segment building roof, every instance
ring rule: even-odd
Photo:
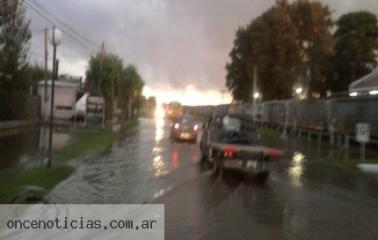
[[[374,71],[367,75],[353,82],[349,85],[349,91],[353,92],[364,91],[368,91],[378,89],[378,70],[374,70]]]
[[[65,82],[67,81],[57,80],[55,82],[55,86],[58,87],[76,88],[79,88],[80,84],[81,83]],[[39,81],[38,85],[40,86],[44,86],[45,82],[45,80],[41,80],[43,81]],[[51,86],[52,82],[52,80],[47,80],[47,85],[50,86]]]

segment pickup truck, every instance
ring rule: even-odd
[[[226,113],[221,115],[213,115],[203,126],[203,132],[200,143],[201,155],[201,161],[208,162],[213,164],[215,174],[222,176],[224,169],[235,169],[246,173],[252,177],[264,181],[268,178],[270,171],[270,164],[275,160],[280,158],[283,154],[281,150],[260,145],[260,137],[251,119],[244,115],[230,114]]]

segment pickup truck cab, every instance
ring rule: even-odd
[[[270,172],[270,165],[272,161],[282,156],[283,152],[280,150],[263,146],[260,143],[260,137],[251,119],[244,115],[230,114],[223,114],[221,115],[213,115],[209,121],[204,124],[200,146],[202,157],[201,161],[212,163],[216,174],[221,176],[224,169],[235,169],[246,173],[251,176],[259,178],[261,180],[266,180]]]

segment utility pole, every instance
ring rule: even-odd
[[[47,110],[47,103],[48,99],[47,92],[48,71],[48,30],[46,27],[44,30],[44,69],[45,73],[44,90],[44,105],[43,103],[44,109],[43,109],[45,121],[47,121],[48,117]]]
[[[106,103],[104,97],[102,95],[102,93],[99,94],[100,90],[99,83],[99,81],[97,81],[96,91],[96,95],[97,94],[101,95],[103,97],[103,111],[102,124],[102,128],[105,128],[105,124],[106,112]],[[100,76],[102,76],[103,62],[104,55],[105,51],[105,46],[104,42],[102,42],[100,54]]]
[[[103,64],[103,60],[104,56],[105,48],[104,42],[102,42],[100,53],[100,77],[102,77]],[[100,88],[100,81],[97,81],[96,92],[96,94],[102,95]]]
[[[104,42],[102,42],[101,49],[101,62],[103,60],[103,56],[105,51],[105,46]]]
[[[53,45],[53,73],[51,87],[51,97],[50,114],[49,135],[49,143],[48,156],[48,160],[47,167],[49,168],[51,167],[52,155],[53,130],[54,110],[54,102],[55,86],[55,82],[58,78],[58,72],[59,62],[56,58],[57,45],[59,45],[61,41],[61,34],[59,30],[57,30],[55,26],[53,26],[52,33],[52,41],[51,41]]]
[[[54,110],[54,105],[55,87],[55,80],[59,79],[58,78],[58,72],[59,64],[59,60],[56,60],[54,63],[54,68],[52,84],[51,97],[51,101],[50,118],[50,122],[49,130],[50,128],[49,135],[49,156],[47,166],[49,168],[51,167],[52,157],[52,151],[53,133],[53,120],[54,114],[53,116]],[[56,52],[54,55],[56,56]]]

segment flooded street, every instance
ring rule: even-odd
[[[10,130],[2,131],[0,137],[0,152],[1,156],[0,163],[0,169],[3,169],[15,166],[22,162],[28,161],[31,155],[36,154],[39,149],[39,140],[40,136],[38,128],[31,128],[23,131],[18,131]]]
[[[29,128],[4,130],[0,132],[0,170],[12,167],[34,166],[39,165],[42,158],[47,151],[48,145],[49,129],[46,127],[31,127]],[[69,144],[72,140],[72,137],[70,133],[70,128],[55,127],[53,134],[53,145],[52,143],[53,150],[58,150]]]
[[[378,220],[378,175],[362,173],[357,170],[344,168],[336,164],[338,159],[346,157],[346,149],[334,148],[300,139],[266,141],[269,145],[285,148],[285,157],[274,164],[270,178],[267,183],[263,185],[247,181],[236,172],[227,172],[223,179],[215,178],[209,169],[201,166],[199,162],[199,150],[197,145],[172,143],[168,140],[169,128],[168,123],[163,120],[140,119],[139,125],[131,130],[108,151],[97,157],[84,159],[73,175],[53,189],[48,198],[49,202],[65,203],[165,203],[166,218],[166,239],[249,239],[253,237],[260,239],[376,239],[378,235],[376,224]]]
[[[110,150],[98,157],[88,159],[84,159],[82,163],[71,177],[56,187],[51,193],[49,197],[52,202],[65,203],[141,203],[149,201],[165,193],[186,180],[197,178],[201,173],[198,163],[199,157],[199,151],[197,145],[191,144],[181,144],[171,143],[169,139],[168,123],[162,119],[156,122],[151,119],[141,119],[137,127],[128,131],[122,139],[112,146]]]
[[[378,239],[378,0],[223,0],[189,1],[167,0],[62,1],[34,0],[0,0],[0,240],[94,240],[99,239],[166,240],[250,240],[333,240]]]

